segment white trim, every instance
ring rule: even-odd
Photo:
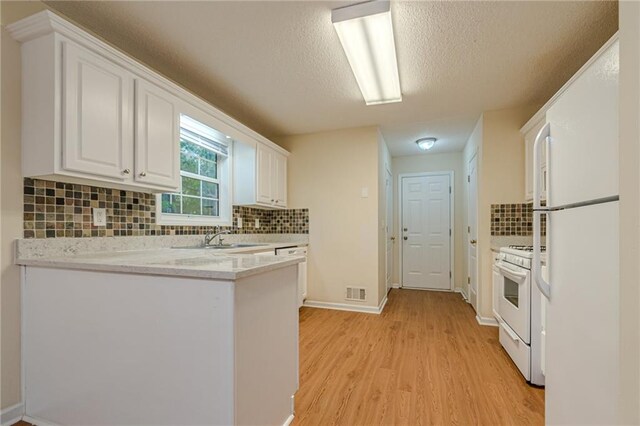
[[[24,406],[23,402],[21,402],[4,409],[0,412],[0,422],[1,426],[9,426],[21,420],[24,414]]]
[[[54,423],[40,419],[36,417],[32,417],[30,416],[24,415],[22,419],[24,421],[31,424],[38,426],[60,426],[56,423]]]
[[[464,288],[457,288],[456,287],[455,292],[460,293],[463,298],[465,302],[469,303],[469,299],[467,294],[465,293]]]
[[[610,46],[618,40],[619,36],[618,31],[575,73],[552,97],[552,98],[547,101],[520,130],[522,134],[526,133],[537,125],[540,121],[545,120],[546,112],[573,83],[584,72],[600,57],[602,52],[606,51]]]
[[[475,316],[478,323],[479,324],[483,326],[491,326],[498,327],[499,325],[498,321],[494,318],[481,317],[479,314]]]
[[[342,303],[326,302],[309,300],[305,300],[303,304],[304,307],[312,308],[327,309],[345,311],[365,313],[376,314],[381,314],[387,302],[387,298],[386,295],[378,307],[347,304]]]
[[[401,288],[399,284],[397,283],[392,283],[392,284],[391,288],[394,289],[399,289]]]
[[[403,286],[401,289],[412,290],[424,291],[437,292],[445,292],[450,293],[455,292],[455,290],[447,289],[428,288],[418,287]]]
[[[291,414],[283,424],[283,426],[290,426],[294,419],[294,414]]]
[[[449,195],[450,213],[450,227],[451,231],[450,240],[450,286],[448,291],[454,291],[455,275],[454,260],[455,262],[455,204],[455,178],[454,171],[449,171],[429,172],[407,173],[398,174],[398,216],[397,221],[399,225],[398,231],[399,251],[399,288],[403,288],[402,282],[403,276],[403,246],[401,233],[403,212],[402,203],[402,182],[403,178],[410,177],[437,176],[447,175],[449,178],[449,183],[451,190]],[[429,290],[440,290],[438,289],[426,289]]]

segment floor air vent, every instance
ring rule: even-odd
[[[362,288],[348,287],[346,289],[346,298],[347,300],[351,300],[364,301],[366,298],[366,289]]]

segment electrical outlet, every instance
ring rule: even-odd
[[[107,226],[106,209],[102,208],[93,208],[93,225],[96,226]]]
[[[255,222],[255,228],[259,228],[260,226],[259,218],[258,220],[256,217]]]
[[[238,228],[242,228],[242,219],[243,218],[239,217],[237,219],[237,226]]]

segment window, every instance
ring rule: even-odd
[[[213,225],[226,224],[230,222],[231,210],[229,192],[230,175],[228,166],[230,153],[230,139],[218,131],[186,115],[181,115],[180,124],[180,157],[181,191],[176,193],[164,193],[159,196],[158,223],[162,224],[199,225]]]

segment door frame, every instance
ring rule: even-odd
[[[471,304],[476,313],[480,312],[479,306],[481,298],[479,249],[476,242],[476,261],[474,265],[471,265],[470,247],[469,218],[469,212],[472,207],[475,211],[476,225],[476,237],[478,237],[478,223],[479,219],[478,214],[479,209],[478,194],[479,186],[478,159],[478,149],[476,148],[467,162],[467,176],[470,177],[471,163],[475,161],[476,174],[475,191],[476,201],[475,206],[472,206],[470,202],[470,182],[467,182],[466,204],[467,204],[466,218],[467,230],[465,241],[464,253],[466,253],[467,273],[468,280],[465,284],[466,288],[467,303]],[[470,279],[472,266],[475,268],[476,286],[476,298],[475,305],[474,307],[471,298],[471,286]]]
[[[450,246],[450,257],[449,261],[451,274],[449,290],[427,289],[423,289],[430,291],[455,291],[455,272],[454,268],[455,264],[454,260],[455,250],[454,244],[455,238],[455,226],[454,201],[455,191],[454,170],[448,170],[450,171],[430,172],[404,173],[398,175],[398,224],[399,228],[397,233],[399,244],[399,288],[403,288],[403,242],[401,235],[403,215],[403,207],[402,186],[404,178],[413,177],[417,177],[440,176],[445,175],[449,177],[449,183],[451,190],[449,195],[450,217],[450,224],[451,234],[449,238]]]
[[[395,243],[393,224],[393,174],[389,164],[385,163],[385,228],[385,279],[386,295],[393,287],[393,262],[394,252],[393,247]],[[387,244],[391,244],[391,270],[388,272],[389,261],[386,256],[388,255]],[[388,207],[389,199],[391,206],[391,214],[389,215]],[[389,182],[387,186],[386,179],[389,178]],[[386,192],[388,188],[389,193]]]

